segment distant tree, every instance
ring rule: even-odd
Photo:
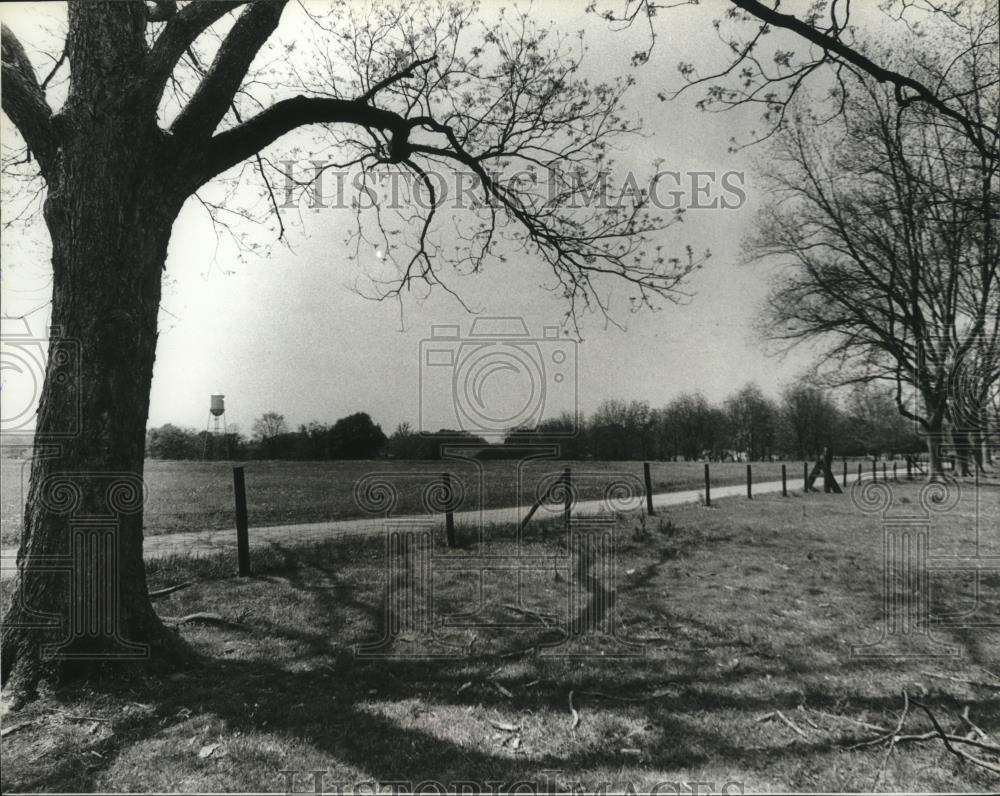
[[[711,459],[720,456],[728,433],[729,422],[724,412],[710,404],[703,394],[697,393],[687,393],[679,396],[671,401],[662,411],[661,418],[664,427],[662,433],[672,456],[681,455],[685,460],[692,461],[700,459],[706,452]]]
[[[774,402],[765,397],[758,385],[750,383],[746,385],[725,401],[725,408],[728,419],[733,442],[737,450],[745,452],[749,460],[764,460],[773,453],[777,429],[778,411]]]
[[[924,442],[917,433],[914,423],[900,414],[891,389],[874,384],[859,384],[854,387],[847,397],[844,415],[844,441],[858,452],[878,458],[881,454],[892,457],[900,453],[914,453],[924,448]]]
[[[488,444],[486,440],[467,431],[442,429],[432,434],[414,432],[410,423],[404,422],[399,424],[386,443],[387,453],[394,458],[413,460],[439,460],[442,456],[442,448],[449,445],[486,448]]]
[[[939,450],[956,409],[953,379],[958,363],[974,362],[980,349],[985,360],[996,361],[1000,339],[1000,239],[996,225],[1000,194],[1000,161],[983,154],[926,108],[901,114],[892,92],[873,81],[863,81],[845,98],[841,117],[821,127],[806,108],[775,141],[768,180],[770,199],[752,244],[755,255],[773,257],[784,266],[775,279],[763,324],[767,334],[791,345],[802,342],[823,345],[822,374],[830,384],[848,385],[873,380],[893,385],[897,410],[922,429],[927,441],[932,475],[940,473]],[[950,79],[965,85],[963,100],[992,125],[998,113],[997,88],[1000,72],[996,50],[963,49],[962,41],[932,40],[919,52],[899,52],[890,57],[933,66],[952,62]],[[990,147],[1000,150],[1000,139],[992,138]]]
[[[411,423],[403,421],[399,424],[387,441],[387,453],[391,458],[408,459],[418,459],[421,436],[414,432]]]
[[[336,459],[369,459],[377,457],[382,451],[386,443],[387,439],[380,426],[375,424],[367,413],[359,412],[338,420],[329,430],[330,448],[331,456]]]
[[[595,458],[606,460],[624,460],[630,457],[630,442],[627,436],[627,428],[629,420],[629,408],[627,402],[616,399],[606,399],[599,404],[589,423]]]
[[[288,432],[288,428],[284,415],[274,411],[268,411],[254,421],[253,430],[253,437],[259,443],[258,452],[261,458],[278,458],[281,450],[287,449],[288,445],[282,443],[280,438]],[[292,439],[284,442],[290,442],[293,447],[296,442]]]
[[[284,415],[274,411],[270,411],[265,413],[254,421],[253,431],[255,440],[266,440],[287,432],[288,428]]]
[[[192,429],[179,427],[169,423],[156,428],[152,428],[147,431],[147,437],[146,452],[149,457],[157,459],[173,459],[177,460],[199,458],[201,453],[201,442],[196,432]]]
[[[504,446],[542,445],[558,447],[560,457],[567,459],[581,459],[593,456],[589,430],[584,418],[572,412],[564,412],[557,417],[545,419],[534,428],[528,429],[515,429],[507,433],[504,438]]]
[[[838,433],[841,427],[841,415],[836,403],[828,392],[813,385],[810,381],[803,379],[786,388],[782,394],[780,410],[780,435],[781,447],[789,452],[794,452],[797,458],[804,460],[819,456],[824,448],[829,448],[837,453],[844,453],[843,449],[838,450]]]

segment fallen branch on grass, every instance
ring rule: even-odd
[[[192,622],[229,627],[244,630],[248,629],[245,626],[224,618],[218,614],[206,612],[197,612],[181,617],[161,617],[163,622],[177,624],[182,624]]]
[[[996,754],[1000,754],[1000,746],[995,745],[956,735],[947,732],[947,739],[952,742],[964,744],[976,747]],[[937,737],[940,737],[938,731],[930,731],[920,734],[905,735],[897,736],[895,739],[897,743],[913,741],[921,741],[930,740]]]
[[[193,582],[189,581],[147,593],[150,600],[158,599],[191,586]]]
[[[757,719],[758,722],[762,722],[774,718],[779,719],[800,736],[804,738],[808,737],[804,731],[796,725],[780,710],[775,710],[762,716]]]
[[[5,737],[19,730],[38,724],[38,720],[29,720],[14,724],[7,725],[0,729],[0,737]]]
[[[961,715],[961,717],[978,736],[984,741],[988,740],[987,734],[975,724],[972,721],[969,715],[969,705],[966,705]]]
[[[985,769],[996,773],[1000,773],[1000,765],[984,760],[956,747],[952,745],[953,740],[943,729],[933,714],[927,706],[914,700],[914,704],[921,708],[927,715],[944,744],[947,750],[956,756]],[[965,741],[974,745],[980,746],[982,745],[965,738]]]
[[[523,608],[509,604],[502,604],[500,606],[516,613],[533,617],[539,620],[545,628],[549,627],[549,622],[545,620],[547,618],[554,621],[556,619],[555,615],[549,614],[545,614],[529,609]]]
[[[909,712],[909,700],[907,692],[903,690],[904,706],[894,731],[891,735],[886,751],[876,775],[872,790],[875,791],[883,775],[890,756],[897,743],[899,734]]]
[[[575,691],[577,695],[597,697],[617,701],[631,703],[640,703],[675,695],[672,691],[662,691],[643,697],[624,697],[597,691]]]
[[[878,787],[892,752],[899,743],[928,741],[939,737],[948,751],[960,758],[989,771],[1000,773],[1000,764],[980,758],[954,745],[957,744],[969,746],[1000,756],[1000,746],[946,732],[928,707],[918,701],[909,699],[908,694],[903,691],[904,706],[894,729],[875,738],[850,745],[845,749],[853,749],[886,743],[887,747],[872,787],[873,792]],[[934,727],[933,731],[917,734],[902,734],[902,729],[909,712],[910,703],[921,708],[927,715]],[[969,720],[967,707],[961,718],[985,739],[985,734]]]
[[[834,714],[813,708],[807,708],[813,712],[826,717],[847,721],[877,732],[888,733],[889,729],[885,727],[860,720],[851,717],[838,714]]]
[[[1000,690],[1000,682],[994,683],[989,682],[956,677],[924,671],[920,674],[939,679],[943,679],[958,683],[967,684],[985,688],[997,689]]]

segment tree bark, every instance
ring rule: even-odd
[[[927,439],[928,459],[928,478],[937,478],[943,475],[944,470],[943,465],[943,460],[941,456],[941,447],[943,443],[943,437],[941,433],[943,429],[943,424],[937,423],[937,432],[931,431],[928,435]]]
[[[53,330],[37,418],[35,448],[18,563],[18,591],[6,615],[2,635],[0,678],[16,701],[30,697],[41,681],[59,682],[101,671],[190,660],[192,655],[178,635],[163,626],[148,600],[143,558],[144,442],[156,342],[161,280],[171,228],[184,197],[173,185],[167,136],[130,113],[128,95],[108,79],[105,91],[70,98],[61,119],[56,117],[62,143],[43,212],[53,242]]]

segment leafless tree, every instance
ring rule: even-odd
[[[970,373],[967,362],[995,362],[998,349],[998,158],[982,152],[930,107],[901,113],[892,91],[874,81],[864,81],[861,89],[845,99],[845,111],[837,124],[819,128],[807,110],[799,112],[772,150],[774,200],[763,218],[754,242],[754,254],[779,258],[786,266],[777,278],[764,323],[767,335],[791,343],[820,340],[827,345],[825,375],[838,384],[886,379],[894,385],[898,411],[917,423],[929,442],[932,474],[940,471],[939,451],[950,421],[959,448],[965,446],[966,421],[958,422],[958,413],[966,413],[955,388],[955,379]],[[995,124],[997,53],[991,59],[957,58],[949,68],[967,81],[967,101]],[[976,390],[990,383],[988,374],[977,370]]]
[[[418,284],[443,285],[446,262],[474,273],[505,251],[497,242],[505,234],[547,266],[553,285],[564,295],[572,318],[586,307],[607,310],[604,280],[618,281],[641,303],[676,298],[682,281],[701,261],[692,252],[669,258],[655,236],[672,221],[649,213],[643,193],[628,192],[612,203],[587,202],[605,184],[615,143],[638,128],[623,110],[631,79],[593,83],[579,74],[584,52],[578,41],[538,29],[527,14],[509,15],[481,25],[475,3],[357,4],[333,0],[327,11],[283,0],[70,2],[64,42],[48,55],[24,44],[6,24],[2,31],[2,110],[19,134],[5,160],[6,175],[27,180],[23,196],[41,204],[52,245],[52,322],[82,353],[73,377],[50,355],[37,417],[36,445],[57,442],[59,456],[34,458],[19,559],[20,598],[7,613],[2,635],[2,679],[16,695],[29,696],[38,681],[88,673],[121,648],[146,651],[152,664],[174,665],[189,656],[179,638],[161,624],[148,599],[142,558],[142,504],[118,515],[113,576],[118,600],[103,599],[98,574],[74,558],[71,594],[65,577],[37,565],[67,552],[72,512],[107,516],[111,487],[94,474],[121,475],[138,491],[143,469],[143,450],[163,275],[173,224],[185,202],[199,201],[224,225],[251,181],[263,206],[274,211],[282,200],[272,145],[303,126],[318,131],[323,159],[362,174],[362,189],[381,172],[405,175],[431,201],[410,204],[392,241],[390,225],[359,219],[355,234],[381,245],[388,271],[372,275],[379,296],[390,296]],[[434,171],[466,172],[474,182],[474,218],[461,221],[436,206]],[[40,611],[56,616],[64,629],[73,609],[111,633],[70,635],[55,657],[42,652],[59,632],[29,620]],[[276,42],[283,16],[298,15],[295,41]],[[73,494],[72,506],[53,499],[56,487]],[[284,234],[283,216],[275,215],[276,234]]]

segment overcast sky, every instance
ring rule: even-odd
[[[471,315],[444,292],[380,304],[360,297],[353,287],[359,265],[349,260],[343,236],[352,222],[350,210],[330,208],[304,215],[288,232],[293,251],[281,246],[238,263],[226,246],[216,249],[216,237],[202,207],[190,201],[175,226],[167,267],[149,421],[205,428],[210,393],[226,394],[227,420],[249,433],[254,418],[270,409],[284,414],[292,427],[313,420],[329,422],[354,411],[367,411],[389,434],[399,421],[419,421],[421,342],[430,335],[432,324],[457,324],[466,331],[476,316],[520,316],[538,337],[546,325],[560,325],[567,306],[545,288],[554,281],[538,259],[523,254],[475,276],[453,278],[451,284],[478,315]],[[743,263],[742,244],[761,201],[754,164],[765,154],[761,147],[730,155],[727,150],[731,136],[746,138],[759,121],[749,112],[710,114],[695,110],[695,92],[666,103],[656,93],[679,85],[678,62],[722,58],[722,49],[711,28],[719,3],[666,11],[659,23],[660,38],[648,64],[634,71],[629,55],[646,44],[642,29],[613,34],[602,20],[570,11],[571,4],[537,1],[533,4],[536,20],[551,19],[562,30],[584,29],[590,50],[586,68],[593,77],[634,73],[638,82],[628,106],[643,119],[645,135],[622,142],[621,163],[645,170],[659,158],[662,170],[740,172],[748,201],[738,209],[689,209],[684,223],[662,234],[666,251],[681,253],[685,244],[713,251],[711,261],[689,281],[690,300],[684,307],[665,304],[660,312],[627,312],[628,287],[610,285],[621,330],[592,315],[581,318],[582,342],[566,350],[577,358],[579,407],[588,413],[605,398],[641,399],[660,406],[681,392],[699,390],[715,402],[751,380],[773,396],[810,363],[807,351],[781,359],[769,356],[751,329],[766,289],[767,265]],[[49,286],[44,244],[30,245],[38,230],[16,240],[18,256],[4,258],[2,314],[18,315],[46,302]],[[44,36],[34,30],[38,7],[2,11],[16,32],[39,47]],[[294,41],[297,27],[294,7],[277,34],[279,41]],[[269,154],[277,162],[301,140],[280,141]],[[45,328],[47,308],[30,315],[32,329]],[[484,19],[495,12],[495,3],[484,3]],[[502,391],[502,373],[492,387]]]

